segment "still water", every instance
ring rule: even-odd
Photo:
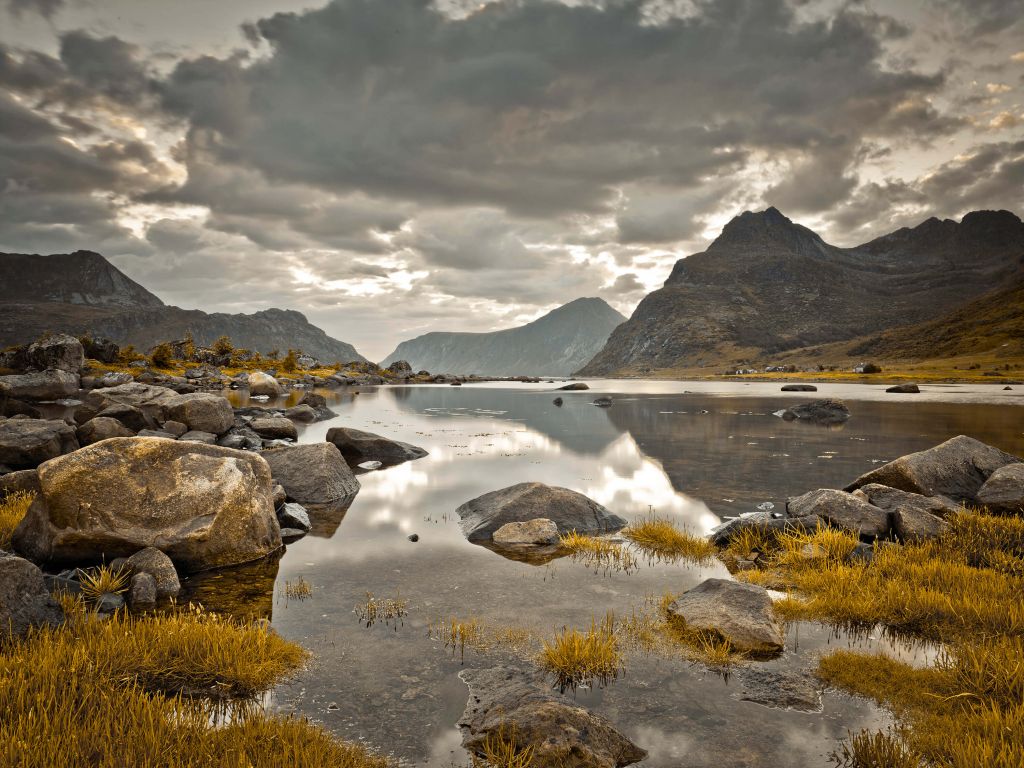
[[[346,425],[419,445],[430,452],[426,458],[360,476],[362,489],[347,509],[317,510],[312,534],[289,546],[280,561],[208,578],[193,586],[199,598],[213,605],[230,594],[255,613],[269,616],[278,632],[312,650],[316,660],[298,678],[273,692],[271,707],[308,716],[344,739],[361,740],[414,766],[468,765],[456,725],[468,698],[459,671],[501,665],[531,669],[530,651],[501,647],[455,654],[427,630],[440,621],[476,619],[486,626],[527,630],[536,638],[550,638],[564,626],[587,627],[610,611],[621,617],[649,609],[665,592],[680,593],[711,576],[728,577],[725,568],[642,562],[636,572],[599,572],[565,558],[539,565],[512,561],[463,539],[454,509],[482,493],[524,481],[539,481],[578,490],[629,520],[656,512],[702,533],[726,517],[818,487],[838,487],[880,463],[964,432],[1013,453],[1024,455],[1024,393],[989,386],[927,387],[922,395],[887,395],[876,386],[820,385],[817,395],[780,393],[777,384],[594,381],[589,392],[561,392],[563,407],[553,405],[553,385],[508,384],[392,387],[325,393],[338,418],[300,428],[300,442],[321,441],[331,426]],[[577,690],[576,701],[603,715],[649,754],[644,766],[826,766],[832,749],[852,730],[886,728],[889,716],[868,702],[826,690],[818,712],[777,709],[742,700],[742,669],[727,678],[671,655],[630,651],[625,660],[625,675],[601,687]],[[877,635],[849,638],[817,624],[791,625],[785,655],[758,667],[783,671],[811,670],[819,653],[838,647],[881,650],[924,664],[932,650],[904,645]],[[783,421],[772,414],[793,401],[836,396],[847,401],[853,416],[845,426],[831,429]],[[409,614],[400,621],[366,627],[353,610],[368,595],[406,600]],[[301,579],[313,585],[312,599],[287,600],[285,586]],[[615,403],[607,410],[590,405],[596,394],[612,394]]]

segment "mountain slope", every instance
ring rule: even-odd
[[[489,333],[433,332],[403,342],[380,364],[385,367],[398,360],[407,360],[415,370],[423,369],[435,372],[499,376],[527,374],[532,375],[568,375],[586,363],[606,343],[609,333],[626,319],[600,298],[579,298],[524,326]]]
[[[903,229],[855,248],[840,248],[826,243],[816,234],[771,208],[759,213],[746,212],[730,221],[707,250],[678,261],[664,286],[643,299],[629,320],[614,331],[604,349],[581,372],[589,376],[711,364],[761,357],[801,347],[849,339],[933,319],[986,292],[1008,287],[1024,261],[1024,223],[1012,213],[986,211],[967,214],[960,223],[930,219],[914,229]]]
[[[308,321],[300,312],[272,308],[250,314],[209,313],[164,305],[161,300],[115,268],[101,255],[86,251],[48,256],[0,253],[0,324],[0,346],[27,343],[48,331],[103,336],[144,350],[166,340],[180,339],[189,331],[199,345],[208,345],[221,335],[230,335],[236,347],[265,351],[298,348],[327,362],[366,361],[350,344],[334,339]]]

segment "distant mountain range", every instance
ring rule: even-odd
[[[69,254],[41,255],[0,254],[0,341],[0,346],[23,344],[49,331],[101,336],[145,350],[161,342],[178,339],[191,332],[197,344],[208,345],[222,335],[229,335],[236,347],[265,352],[297,348],[326,362],[366,361],[352,345],[332,338],[298,312],[273,308],[249,314],[209,313],[170,306],[119,271],[101,255],[87,250]]]
[[[767,360],[773,355],[805,347],[860,338],[859,353],[913,357],[943,354],[967,344],[996,346],[1002,332],[1019,327],[1024,278],[1024,222],[1008,211],[969,212],[960,222],[931,218],[915,228],[905,228],[851,249],[832,246],[809,229],[794,223],[773,207],[758,213],[746,212],[730,221],[707,250],[679,260],[663,287],[644,298],[630,318],[613,332],[606,346],[580,372],[585,375],[637,374],[744,360]]]
[[[585,365],[605,344],[610,334],[625,318],[600,298],[580,298],[556,309],[536,320],[520,327],[485,333],[451,332],[431,332],[401,343],[381,364],[384,368],[398,360],[407,360],[415,370],[491,376],[532,375],[565,376]]]

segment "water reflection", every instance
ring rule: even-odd
[[[241,619],[273,619],[275,585],[284,551],[282,549],[258,561],[228,568],[223,568],[191,575],[183,579],[179,602],[201,604],[207,611],[232,616]]]

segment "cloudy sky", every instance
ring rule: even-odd
[[[373,359],[382,359],[398,341],[430,330],[486,330],[520,324],[578,296],[600,295],[627,315],[644,294],[663,283],[675,259],[701,249],[735,213],[774,205],[837,244],[851,245],[930,216],[955,217],[978,207],[1024,211],[1024,0],[498,0],[489,3],[437,0],[0,0],[0,250],[40,253],[95,249],[169,303],[223,312],[292,307]]]

